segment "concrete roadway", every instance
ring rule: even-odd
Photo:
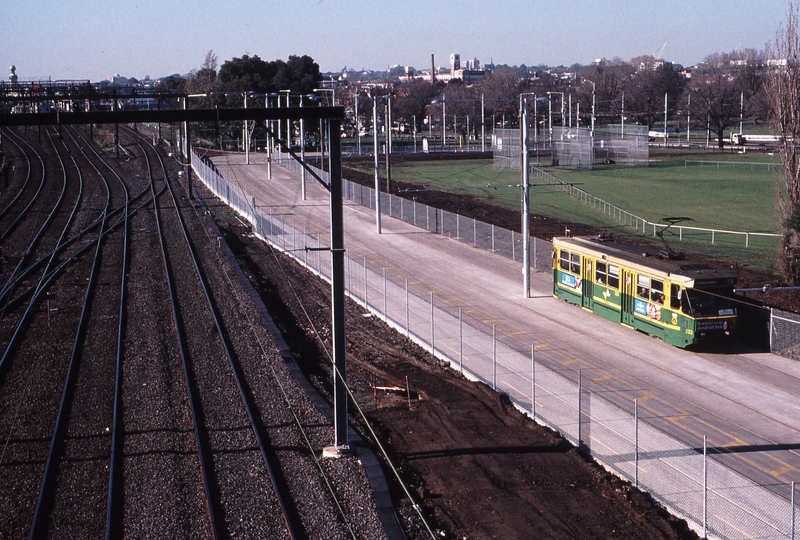
[[[682,350],[603,319],[553,297],[551,274],[532,272],[530,299],[523,298],[521,264],[446,237],[438,235],[382,215],[382,235],[376,232],[375,211],[345,200],[345,246],[351,258],[363,259],[401,281],[408,278],[416,288],[427,290],[454,306],[459,306],[525,347],[535,346],[537,359],[561,370],[580,370],[589,390],[612,396],[611,400],[631,408],[632,399],[639,399],[639,415],[690,446],[702,449],[703,436],[724,454],[719,459],[759,484],[770,485],[800,481],[800,365],[792,360],[766,353],[698,354]],[[299,175],[273,164],[273,179],[269,181],[265,155],[251,153],[249,166],[244,164],[244,155],[231,154],[213,159],[221,174],[253,195],[262,212],[286,216],[286,222],[294,221],[296,229],[326,233],[329,229],[328,193],[307,175],[307,199],[302,201]],[[789,488],[781,488],[780,494],[788,497]]]

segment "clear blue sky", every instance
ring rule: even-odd
[[[381,70],[392,64],[429,68],[431,54],[435,53],[437,65],[448,65],[451,52],[459,53],[461,58],[516,65],[591,63],[597,57],[629,59],[655,52],[669,39],[663,56],[668,60],[690,66],[700,61],[708,54],[744,48],[762,49],[774,37],[787,12],[787,0],[561,0],[453,1],[431,0],[378,1],[336,0],[259,0],[216,2],[197,0],[82,0],[78,2],[46,0],[3,0],[0,63],[0,74],[5,80],[13,63],[20,78],[41,77],[100,80],[115,74],[139,78],[188,72],[201,66],[207,51],[214,50],[220,63],[243,54],[258,55],[264,60],[287,59],[289,55],[310,55],[324,71],[340,70],[343,66]]]

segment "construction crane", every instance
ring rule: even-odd
[[[662,59],[663,59],[663,53],[668,43],[667,39],[660,48],[656,51],[652,53],[653,58],[657,60]]]

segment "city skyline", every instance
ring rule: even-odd
[[[430,55],[435,54],[437,66],[448,66],[450,53],[460,53],[462,58],[512,65],[555,65],[589,64],[599,57],[629,59],[664,49],[664,59],[687,66],[694,65],[710,54],[749,48],[760,50],[773,39],[786,17],[788,3],[782,0],[711,2],[694,2],[686,0],[647,0],[615,2],[613,6],[582,0],[569,0],[556,4],[533,3],[516,0],[495,5],[471,0],[435,3],[416,0],[394,5],[363,4],[352,0],[301,0],[295,3],[250,2],[224,6],[207,4],[194,0],[179,0],[168,5],[149,0],[108,3],[95,0],[74,4],[42,0],[36,3],[7,0],[5,28],[0,37],[0,62],[17,66],[17,74],[23,79],[35,78],[104,80],[117,73],[138,79],[186,73],[201,66],[207,52],[213,49],[220,63],[245,54],[257,55],[266,60],[287,59],[291,54],[312,56],[324,73],[348,68],[380,71],[397,64],[422,69],[430,68]]]

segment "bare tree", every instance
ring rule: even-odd
[[[186,88],[189,93],[207,93],[214,90],[217,78],[217,55],[210,49],[206,54],[204,62],[200,70],[193,70],[186,82]]]
[[[715,69],[695,72],[689,85],[689,91],[696,116],[698,125],[701,125],[705,121],[711,131],[717,135],[718,146],[721,150],[724,146],[724,132],[729,128],[738,124],[741,112],[741,98],[743,91],[740,81],[730,73]]]
[[[768,44],[767,53],[771,65],[768,71],[765,84],[772,111],[770,123],[774,133],[782,138],[779,147],[784,173],[777,186],[777,213],[781,221],[782,235],[782,251],[779,261],[784,271],[785,279],[792,285],[800,285],[800,146],[800,61],[800,27],[799,29],[800,3],[794,0],[789,4],[786,22],[777,32],[774,44]]]

